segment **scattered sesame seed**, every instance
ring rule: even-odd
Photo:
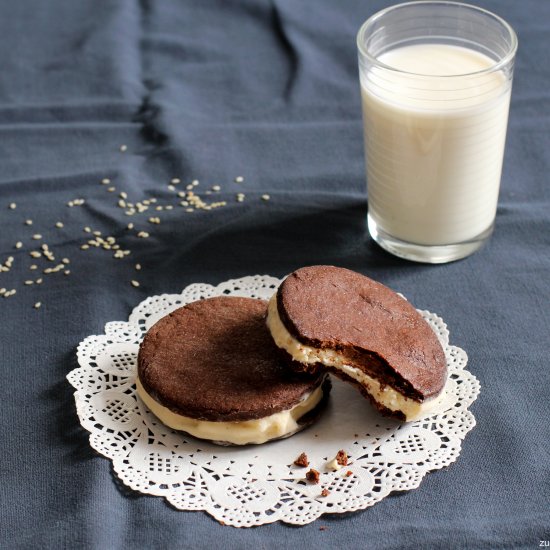
[[[168,188],[171,191],[175,191],[176,189],[174,185],[170,184],[169,183]]]
[[[67,258],[64,258],[61,260],[63,264],[69,264],[70,262],[71,261]]]
[[[99,231],[93,231],[92,235],[93,234],[95,236],[101,236],[101,232]]]
[[[0,295],[1,295],[5,294],[6,290],[6,288],[0,288]]]
[[[141,264],[137,263],[136,265],[135,263],[135,269],[139,271],[140,269],[141,271]]]
[[[125,192],[120,192],[119,196],[123,199],[127,199],[127,193]]]
[[[61,222],[59,221],[55,223],[55,227],[59,228],[63,228],[64,226],[65,225]]]
[[[186,210],[184,211],[189,212],[194,212],[194,209],[192,208],[186,208]]]
[[[105,185],[109,185],[111,182],[112,181],[108,178],[104,178],[101,180],[101,184]]]
[[[187,190],[191,190],[193,189],[193,185],[191,184],[187,185],[186,188]]]
[[[32,251],[29,253],[31,257],[36,258],[40,258],[42,256],[41,252],[37,251]]]
[[[35,264],[33,264],[29,266],[29,269],[31,270],[35,270],[39,267]]]
[[[132,223],[128,223],[127,228],[128,229],[130,230],[134,228],[134,224]]]
[[[182,201],[181,200],[180,205],[185,207],[189,205],[188,201]]]
[[[217,192],[221,190],[221,187],[218,185],[214,185],[213,187],[212,185],[212,190]]]
[[[235,182],[238,183],[242,183],[244,181],[244,177],[240,176],[238,176],[235,178]]]
[[[15,244],[15,248],[18,249],[22,248],[23,244],[21,241],[19,241]]]
[[[243,193],[238,193],[236,197],[238,203],[239,202],[243,202],[245,197],[245,194]]]
[[[158,206],[156,206],[155,209],[156,211],[160,211],[164,210],[164,207],[160,205]]]
[[[132,286],[137,287],[141,286],[140,285],[140,283],[138,281],[134,280],[131,281]]]
[[[194,187],[198,186],[199,184],[199,180],[193,180],[191,185]]]
[[[165,208],[165,210],[173,210],[173,205],[166,205]]]
[[[27,219],[26,221],[25,219],[25,224],[29,226],[33,224],[33,221],[31,219]]]
[[[33,285],[34,283],[34,281],[32,280],[25,280],[24,283],[26,285]]]
[[[270,199],[270,195],[268,194],[263,194],[261,197],[261,199],[265,201],[269,201]]]
[[[15,202],[13,202],[9,204],[9,209],[13,209],[12,210],[16,209],[17,205]]]
[[[171,183],[171,184],[176,185],[180,183],[182,181],[178,178],[172,178]]]
[[[106,190],[109,192],[114,192],[116,189],[116,187],[110,187]]]
[[[65,270],[64,273],[65,276],[68,276],[70,274],[70,270]]]
[[[42,235],[40,234],[35,234],[31,237],[33,238],[31,239],[38,240],[42,239]]]
[[[154,224],[160,224],[160,218],[158,217],[151,217],[147,220],[151,223]]]
[[[178,197],[183,198],[187,195],[186,194],[184,191],[181,191],[177,193]]]
[[[127,206],[125,201],[122,199],[121,198],[118,202],[118,204],[119,208],[123,208],[123,210]]]
[[[120,151],[122,152],[126,152],[127,150],[127,145],[123,144],[120,147]]]
[[[38,278],[37,280],[36,278],[36,284],[42,284],[43,280],[42,278]]]
[[[144,231],[141,231],[137,233],[137,237],[142,238],[148,238],[150,234]]]
[[[154,198],[149,199],[149,201],[147,202],[152,203],[156,203],[157,201],[157,199],[153,197]],[[143,202],[145,202],[144,200]]]
[[[36,302],[33,307],[36,309],[39,309],[41,306],[41,302]]]
[[[89,245],[88,244],[84,244],[79,247],[83,250],[85,250],[89,249]]]

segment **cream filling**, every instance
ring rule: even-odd
[[[283,437],[291,434],[300,428],[297,420],[316,407],[324,395],[321,385],[303,397],[299,403],[290,409],[279,412],[266,417],[252,420],[225,422],[199,420],[175,413],[155,400],[144,388],[138,378],[136,378],[137,393],[148,408],[167,426],[174,429],[184,431],[197,438],[210,440],[216,442],[225,442],[237,445],[254,444],[261,444],[273,439]]]
[[[280,319],[278,312],[276,294],[271,299],[268,307],[267,324],[276,345],[289,353],[293,359],[301,363],[308,364],[321,363],[326,366],[336,368],[361,384],[377,402],[392,411],[401,411],[405,416],[407,421],[415,420],[433,411],[442,400],[444,392],[423,402],[419,402],[407,397],[388,385],[382,385],[379,381],[347,363],[347,359],[341,354],[333,350],[327,349],[318,349],[301,343],[290,334]]]

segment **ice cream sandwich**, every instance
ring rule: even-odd
[[[310,425],[319,415],[328,398],[331,383],[323,373],[298,374],[288,367],[288,360],[275,345],[265,324],[267,302],[255,299],[234,297],[216,297],[191,303],[174,311],[161,319],[148,331],[140,347],[138,361],[137,393],[149,409],[167,426],[187,433],[195,437],[226,445],[260,444],[270,440],[288,437]]]
[[[414,420],[432,411],[440,401],[447,377],[446,357],[438,338],[430,326],[407,300],[387,287],[361,274],[345,269],[332,266],[312,266],[297,270],[285,279],[269,303],[267,324],[275,343],[291,357],[293,368],[301,372],[316,372],[327,370],[344,380],[355,384],[382,414],[406,421]]]

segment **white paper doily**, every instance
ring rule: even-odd
[[[329,406],[318,423],[291,438],[258,446],[220,447],[171,430],[160,423],[135,394],[136,363],[139,344],[145,333],[158,319],[184,304],[203,298],[220,295],[244,296],[269,299],[281,281],[271,276],[251,276],[225,282],[215,287],[207,284],[191,284],[182,293],[150,297],[136,307],[127,322],[109,322],[104,334],[87,337],[78,347],[78,367],[66,376],[74,388],[77,411],[82,426],[90,432],[90,444],[98,452],[112,461],[114,470],[122,482],[138,492],[165,497],[174,507],[183,510],[204,510],[223,523],[239,527],[255,526],[280,520],[292,524],[307,524],[325,513],[342,513],[367,508],[394,491],[406,491],[417,487],[426,473],[447,466],[458,458],[463,437],[476,425],[473,414],[467,410],[479,393],[479,382],[466,370],[467,356],[462,349],[448,344],[448,329],[440,317],[427,311],[420,312],[437,334],[445,351],[450,376],[441,412],[405,425],[381,417],[354,388],[335,379]],[[311,466],[321,472],[320,484],[316,485],[304,482],[306,469],[294,466],[293,462],[302,451],[307,453]],[[326,465],[341,448],[350,455],[350,465],[336,472],[327,471]],[[320,496],[325,487],[329,496]]]

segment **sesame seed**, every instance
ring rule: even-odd
[[[140,283],[138,281],[134,280],[131,281],[132,286],[137,287],[141,286],[140,285]]]
[[[104,178],[101,180],[101,184],[105,185],[109,185],[111,182],[112,181],[108,178]]]
[[[137,263],[139,264],[135,264],[135,269],[139,271],[140,269],[141,271],[141,264]]]
[[[270,199],[270,195],[268,194],[263,194],[261,197],[261,199],[265,201],[269,201]]]
[[[152,203],[156,203],[157,201],[157,199],[153,197],[154,198],[149,199],[149,201],[147,202]],[[144,200],[143,202],[145,202]]]
[[[131,230],[132,229],[134,228],[134,224],[132,223],[128,223],[127,225],[127,229]]]
[[[180,205],[185,207],[189,205],[188,201],[182,201],[181,200]]]
[[[35,264],[33,264],[29,266],[29,269],[31,270],[35,270],[39,267]]]
[[[18,249],[22,248],[23,244],[21,241],[19,241],[15,244],[15,248]]]
[[[33,285],[34,283],[34,281],[32,280],[25,280],[24,283],[26,285]]]
[[[68,203],[67,201],[67,205],[68,207],[72,207],[74,206],[74,202],[73,201],[69,201]]]
[[[91,228],[86,226],[86,227],[83,228],[83,231],[87,233],[91,233]]]
[[[31,237],[33,238],[31,239],[38,240],[42,239],[42,235],[40,234],[35,234]]]
[[[182,181],[178,178],[172,178],[171,183],[171,184],[176,185],[180,183]]]
[[[65,276],[68,276],[70,274],[70,270],[65,270],[64,273]]]
[[[0,288],[0,295],[1,295],[5,294],[6,290],[6,288]]]
[[[126,208],[126,202],[122,199],[121,198],[118,202],[119,209],[120,208]]]
[[[238,183],[242,183],[244,181],[244,177],[240,176],[238,176],[235,178],[235,182]]]
[[[41,302],[36,302],[33,307],[36,309],[39,309],[41,306]]]
[[[150,234],[144,231],[141,231],[137,233],[137,237],[142,238],[148,238]]]
[[[236,196],[237,202],[243,202],[245,197],[245,194],[243,193],[238,193]]]
[[[65,225],[61,222],[59,221],[55,223],[55,227],[59,228],[63,228],[64,226]]]
[[[17,205],[15,202],[13,202],[9,204],[9,209],[13,209],[12,210],[16,209]]]
[[[36,258],[40,258],[42,256],[41,252],[37,251],[32,251],[29,253],[31,257]]]
[[[173,205],[166,205],[165,208],[165,210],[173,210]]]
[[[85,250],[89,249],[89,245],[88,244],[84,244],[79,247],[83,250]]]
[[[147,220],[151,223],[154,224],[160,224],[160,218],[158,217],[151,217]]]
[[[29,226],[33,224],[33,221],[31,219],[27,219],[26,221],[25,219],[25,224]]]
[[[37,280],[36,278],[36,284],[42,284],[43,280],[42,278],[38,278]]]
[[[69,264],[70,262],[71,261],[67,258],[63,258],[62,261],[63,264]]]
[[[93,234],[95,236],[101,236],[101,232],[99,231],[93,231],[92,235]]]
[[[170,184],[169,183],[168,188],[171,191],[175,191],[176,189],[174,185]]]
[[[122,152],[126,152],[127,150],[127,145],[123,144],[120,147],[120,151]]]
[[[191,184],[187,185],[186,188],[187,190],[191,190],[193,189],[193,185]]]
[[[106,190],[109,192],[114,192],[116,189],[116,187],[110,187]]]
[[[194,187],[198,186],[199,184],[199,180],[193,180],[191,185]]]
[[[120,192],[119,196],[123,199],[127,199],[127,193],[125,192]]]
[[[186,210],[184,211],[189,212],[194,212],[194,209],[192,208],[186,208]]]
[[[221,187],[218,185],[214,185],[213,187],[212,185],[212,190],[217,192],[221,190]]]

